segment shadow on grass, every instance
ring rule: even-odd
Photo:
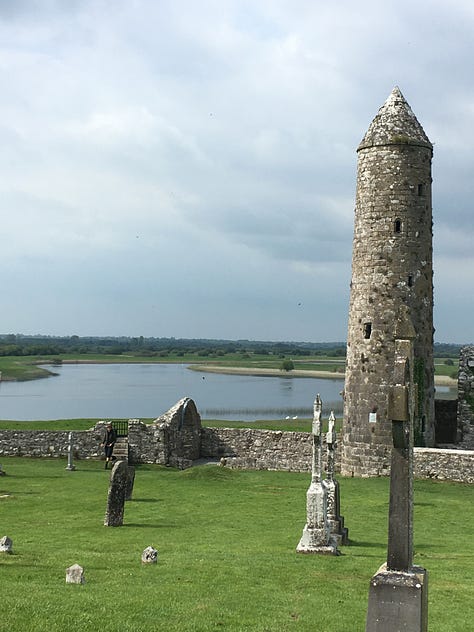
[[[129,503],[127,502],[138,503],[159,503],[164,501],[162,499],[146,498],[133,498],[125,502]]]
[[[152,523],[154,524],[146,523],[124,523],[120,528],[130,528],[153,529],[176,529],[178,525],[174,524],[164,524]],[[111,528],[117,528],[116,526]]]
[[[350,539],[347,546],[358,548],[356,547],[371,548],[382,548],[386,547],[387,542],[370,542],[354,540]]]

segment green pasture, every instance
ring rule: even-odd
[[[385,560],[389,479],[340,479],[342,508],[351,541],[339,557],[302,555],[295,552],[305,521],[308,474],[259,471],[236,471],[216,466],[202,466],[183,471],[149,465],[137,466],[133,500],[126,502],[123,527],[103,527],[109,476],[100,461],[76,461],[77,471],[66,471],[66,460],[3,458],[1,463],[8,476],[0,478],[1,534],[13,539],[13,555],[0,554],[2,597],[0,601],[0,631],[38,631],[59,632],[66,630],[116,632],[157,631],[178,632],[233,631],[282,632],[295,630],[317,632],[352,632],[364,630],[369,580]],[[445,482],[415,481],[415,561],[429,570],[429,632],[458,632],[470,630],[474,614],[474,529],[472,523],[473,486]],[[65,569],[76,562],[85,568],[85,585],[65,584]],[[150,544],[159,551],[158,565],[141,565],[141,553]]]
[[[267,369],[280,370],[284,358],[292,358],[295,370],[318,371],[324,371],[335,374],[335,377],[343,377],[345,365],[345,359],[340,357],[316,355],[299,358],[277,354],[273,355],[267,354],[237,352],[233,353],[200,355],[199,353],[169,353],[164,357],[141,355],[137,353],[109,354],[59,354],[53,358],[49,356],[0,356],[0,371],[4,380],[25,380],[49,377],[54,373],[54,362],[107,363],[178,363],[251,369]],[[435,375],[457,376],[458,358],[449,359],[447,364],[444,358],[435,359]],[[49,365],[49,368],[41,368],[38,364]]]
[[[234,428],[249,428],[272,430],[303,432],[310,432],[312,425],[312,419],[299,418],[295,420],[256,420],[255,422],[241,421],[202,420],[203,427]],[[0,420],[0,430],[6,429],[11,430],[51,430],[62,431],[87,430],[93,428],[100,419],[65,419],[63,420],[31,421]],[[335,425],[337,431],[340,429],[342,424],[342,419],[338,418]],[[140,419],[145,423],[151,423],[154,419]],[[326,430],[327,420],[323,429]]]

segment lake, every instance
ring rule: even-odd
[[[194,400],[203,419],[216,419],[250,421],[258,419],[281,419],[288,416],[311,417],[314,398],[319,392],[323,401],[323,413],[327,415],[332,408],[337,416],[342,414],[342,399],[343,379],[325,379],[292,377],[286,373],[276,377],[206,373],[191,370],[185,364],[71,364],[52,368],[58,376],[38,380],[23,382],[0,382],[0,419],[23,420],[41,420],[87,418],[158,418],[183,397],[188,396]]]

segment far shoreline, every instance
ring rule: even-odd
[[[313,378],[345,381],[345,370],[339,371],[307,370],[295,369],[287,371],[277,368],[221,366],[210,364],[200,364],[187,361],[181,363],[185,365],[191,370],[206,373],[211,373],[233,375],[241,375],[263,377],[282,377]],[[142,359],[137,360],[129,359],[124,360],[123,355],[121,360],[117,362],[95,359],[65,359],[60,363],[65,365],[108,364],[176,364],[176,362],[171,362]],[[58,365],[53,362],[42,360],[34,364],[42,365],[44,373],[21,378],[2,377],[0,371],[0,381],[7,382],[27,381],[57,376],[54,370],[46,369],[45,365],[53,367]],[[445,375],[434,375],[434,385],[457,390],[457,380]]]
[[[283,371],[279,369],[265,368],[252,368],[220,366],[194,364],[188,366],[192,370],[210,373],[218,373],[236,375],[267,376],[270,377],[293,377],[314,378],[339,380],[344,381],[345,377],[343,372],[339,373],[334,371],[322,371],[302,370],[294,369],[290,371]],[[435,385],[453,388],[457,388],[457,380],[453,379],[448,376],[434,376]]]

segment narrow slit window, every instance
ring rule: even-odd
[[[412,287],[413,285],[413,277],[414,276],[410,275],[409,274],[407,282],[408,286],[408,287]]]
[[[394,223],[394,231],[396,234],[401,233],[402,225],[401,219],[397,218]]]
[[[370,339],[372,330],[372,323],[370,322],[366,322],[365,324],[364,322],[363,330],[364,338],[366,339]]]
[[[423,196],[424,194],[424,185],[421,183],[419,183],[418,186],[418,196]]]

